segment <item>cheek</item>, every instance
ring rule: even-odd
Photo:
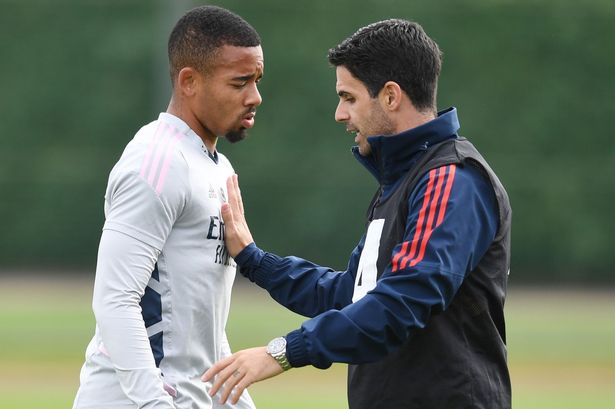
[[[365,110],[361,109],[361,107],[356,107],[352,110],[352,114],[354,119],[355,124],[361,128],[369,127],[369,121],[367,116]]]
[[[232,114],[232,110],[228,101],[224,99],[210,99],[207,104],[208,113],[206,113],[212,120],[218,123],[225,123],[229,121]]]
[[[214,113],[221,114],[228,114],[236,98],[227,88],[220,85],[215,87],[213,85],[203,90],[206,91],[201,94],[200,100],[202,108]]]
[[[218,99],[217,109],[222,112],[224,112],[226,116],[237,116],[241,108],[241,99],[236,95],[228,94],[221,98]],[[226,118],[227,121],[229,118]]]

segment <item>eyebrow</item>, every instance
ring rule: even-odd
[[[231,79],[234,81],[247,81],[255,77],[255,75],[257,80],[263,77],[263,74],[261,73],[257,76],[257,73],[251,73],[253,74],[243,75],[245,76],[235,77]]]

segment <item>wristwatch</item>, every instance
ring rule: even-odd
[[[266,351],[271,356],[275,359],[284,371],[290,370],[291,366],[286,356],[286,347],[287,343],[285,337],[277,337],[272,340],[268,343]]]

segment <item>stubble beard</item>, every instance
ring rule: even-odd
[[[225,138],[231,143],[235,143],[245,139],[248,135],[248,128],[241,127],[237,130],[231,130],[225,134]],[[251,113],[256,114],[256,107],[252,107],[246,111],[240,118],[240,120],[246,115]]]
[[[361,132],[361,138],[363,138],[363,144],[359,143],[359,153],[363,156],[369,156],[371,153],[371,146],[367,139],[372,136],[382,135],[387,136],[395,134],[395,128],[394,124],[381,107],[376,99],[374,98],[371,109],[372,114],[367,122],[370,124],[367,129],[363,128],[365,133]]]
[[[243,128],[240,128],[242,129],[229,131],[225,136],[225,139],[234,144],[245,139],[248,135],[247,133],[247,129]]]
[[[387,115],[376,99],[374,98],[372,108],[372,114],[370,119],[371,129],[371,136],[378,135],[382,135],[387,136],[395,134],[395,127],[391,119]]]

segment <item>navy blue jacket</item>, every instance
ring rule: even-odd
[[[356,273],[365,240],[365,234],[351,254],[346,271],[336,271],[294,256],[282,257],[261,250],[252,243],[235,258],[242,274],[269,292],[276,301],[295,312],[311,318],[303,323],[301,327],[287,334],[287,355],[292,367],[311,365],[320,368],[327,368],[334,362],[358,364],[377,361],[403,345],[412,336],[413,331],[426,325],[432,312],[445,310],[461,285],[466,274],[474,269],[494,238],[498,227],[498,213],[497,204],[491,184],[479,170],[471,166],[456,168],[454,173],[446,175],[450,188],[441,222],[421,244],[412,259],[408,260],[408,246],[424,223],[421,211],[429,184],[429,174],[424,176],[409,197],[407,225],[404,238],[392,251],[391,261],[404,255],[406,263],[390,263],[382,273],[374,289],[356,302],[352,302]],[[459,125],[455,108],[450,108],[428,123],[393,136],[378,136],[367,138],[373,151],[369,157],[362,157],[354,147],[354,155],[378,180],[383,198],[395,191],[403,177],[429,147],[450,138],[456,138]]]

